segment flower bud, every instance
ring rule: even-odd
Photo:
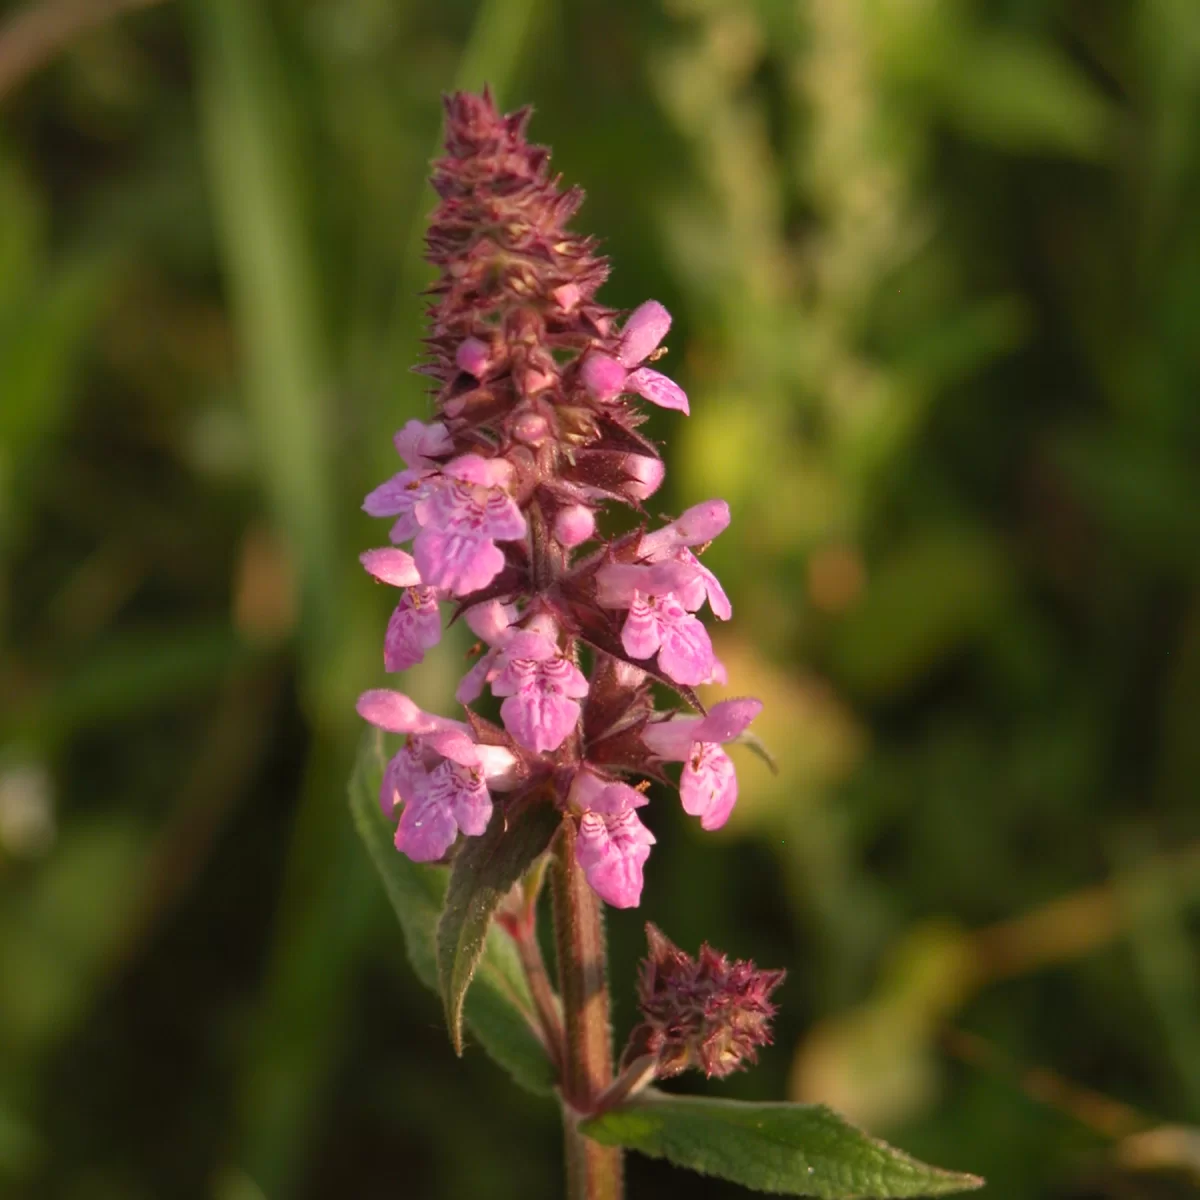
[[[708,1077],[723,1077],[757,1060],[756,1049],[772,1042],[770,1023],[776,1011],[768,996],[785,978],[785,971],[761,971],[750,961],[731,961],[705,943],[697,960],[684,953],[652,924],[646,924],[649,956],[643,961],[638,986],[638,1001],[644,1020],[631,1034],[624,1059],[650,1054],[658,1057],[657,1076],[665,1079],[692,1067],[703,1070]]]

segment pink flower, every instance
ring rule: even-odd
[[[761,712],[762,702],[751,697],[718,702],[705,717],[679,716],[647,725],[642,732],[642,741],[659,759],[684,762],[680,783],[681,802],[687,814],[700,817],[702,829],[709,830],[720,828],[727,820],[737,800],[737,783],[734,765],[720,745],[737,738]]]
[[[385,669],[390,672],[405,670],[423,661],[425,653],[440,642],[442,627],[436,590],[431,588],[406,588],[390,619],[385,635],[384,648]]]
[[[385,668],[389,671],[400,671],[416,665],[423,660],[425,652],[439,643],[441,635],[441,622],[436,589],[420,586],[420,575],[412,556],[400,549],[383,548],[365,551],[359,559],[371,575],[381,581],[404,589],[388,625],[384,645]]]
[[[359,714],[384,729],[410,734],[409,741],[393,758],[385,771],[381,804],[389,816],[400,802],[404,805],[396,836],[396,846],[415,861],[432,861],[443,857],[458,835],[477,836],[486,830],[493,808],[490,789],[505,790],[516,780],[516,757],[504,747],[477,744],[464,724],[424,712],[402,693],[379,690],[363,694],[358,703]]]
[[[643,884],[643,868],[655,839],[638,818],[635,809],[646,804],[645,796],[623,783],[603,780],[589,771],[580,771],[571,789],[570,802],[583,807],[575,849],[576,858],[590,885],[603,900],[617,908],[635,907],[639,902]]]
[[[625,326],[616,358],[597,352],[588,353],[579,371],[582,382],[593,398],[603,404],[626,392],[633,392],[661,407],[689,413],[687,397],[680,387],[661,373],[639,365],[654,352],[670,328],[671,318],[666,309],[656,301],[647,301],[634,311]]]
[[[414,557],[422,578],[428,585],[444,589],[453,595],[465,595],[487,586],[504,566],[505,559],[495,541],[524,538],[527,530],[525,518],[505,488],[511,476],[511,466],[506,460],[467,454],[449,462],[436,485],[428,486],[413,507],[413,515],[420,528],[414,543]]]
[[[563,656],[553,640],[538,632],[520,631],[504,644],[499,656],[500,665],[491,681],[493,695],[505,698],[501,707],[501,716],[506,729],[523,745],[537,753],[556,750],[575,727],[580,715],[579,700],[588,694],[588,682],[578,667]]]
[[[677,684],[692,686],[713,681],[719,676],[721,669],[704,625],[686,610],[675,594],[669,592],[661,596],[642,596],[636,592],[621,633],[622,646],[630,657],[643,660],[656,656],[659,669]]]

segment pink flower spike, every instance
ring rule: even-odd
[[[407,422],[403,429],[394,434],[394,442],[397,452],[411,469],[431,467],[430,460],[453,452],[453,442],[444,424],[438,421],[427,425],[414,419]]]
[[[620,908],[634,907],[639,903],[643,884],[643,868],[655,838],[641,823],[633,809],[627,809],[615,815],[589,811],[582,815],[575,850],[577,860],[593,890],[610,905]]]
[[[734,763],[716,742],[697,742],[685,763],[680,782],[680,793],[684,811],[693,816],[699,816],[703,830],[710,831],[719,828],[726,822],[736,802],[738,793]]]
[[[680,386],[663,374],[648,368],[640,368],[630,374],[626,380],[624,390],[634,392],[659,407],[672,410],[680,411],[685,415],[691,415],[686,394]]]
[[[360,561],[369,574],[381,582],[398,587],[412,587],[420,585],[421,579],[412,556],[404,551],[390,547],[367,550],[360,555]]]
[[[489,347],[479,339],[471,337],[463,341],[458,347],[455,358],[458,368],[478,379],[482,379],[489,365],[490,354]]]
[[[361,694],[356,703],[356,710],[361,717],[377,727],[389,732],[422,735],[445,729],[466,729],[464,724],[422,710],[405,694],[389,689],[372,689]]]
[[[385,669],[390,672],[405,670],[423,661],[424,653],[440,642],[442,628],[436,593],[431,588],[407,588],[403,594],[388,624],[384,644],[384,657]]]
[[[565,548],[571,549],[578,546],[589,540],[595,532],[596,524],[594,512],[586,505],[579,504],[565,507],[557,513],[554,523],[554,538]]]
[[[597,352],[592,352],[586,356],[580,369],[580,379],[588,393],[598,402],[605,403],[617,397],[623,391],[628,372],[620,362],[610,356]]]
[[[634,310],[624,327],[618,357],[622,366],[631,369],[642,363],[660,344],[671,327],[672,319],[665,307],[657,301],[648,300]]]

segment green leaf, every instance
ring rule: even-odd
[[[853,1127],[826,1107],[775,1103],[749,1103],[667,1095],[650,1088],[631,1103],[581,1123],[582,1133],[606,1145],[618,1145],[704,1173],[719,1176],[754,1190],[778,1194],[815,1196],[831,1200],[847,1200],[857,1197],[906,1197],[938,1195],[977,1188],[984,1182],[978,1177],[928,1166]]]
[[[375,730],[364,736],[350,787],[350,801],[354,820],[401,924],[409,956],[417,976],[430,990],[438,991],[436,933],[448,886],[449,872],[444,868],[413,863],[393,846],[394,828],[381,812],[378,800],[384,762],[382,736]],[[545,1095],[552,1094],[555,1082],[551,1065],[534,1030],[534,1007],[515,951],[508,939],[496,928],[488,934],[472,987],[464,1005],[465,1023],[489,1055],[529,1091]]]
[[[451,1040],[458,1055],[462,1053],[463,1004],[483,953],[493,914],[506,895],[549,844],[561,821],[556,808],[536,798],[509,814],[497,808],[484,835],[466,839],[454,861],[437,934],[438,981]]]

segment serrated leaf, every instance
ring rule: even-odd
[[[509,812],[496,808],[485,834],[466,839],[452,865],[445,903],[437,930],[438,981],[451,1040],[458,1055],[462,1053],[463,1002],[480,961],[495,909],[531,865],[546,850],[562,819],[556,809],[542,798],[534,797]]]
[[[394,828],[381,811],[378,799],[385,759],[382,738],[378,731],[369,731],[363,738],[350,787],[350,802],[354,821],[400,922],[410,960],[420,981],[437,992],[436,931],[450,875],[446,868],[416,864],[394,848]],[[528,1091],[544,1095],[552,1094],[555,1082],[551,1065],[534,1030],[533,1005],[515,950],[499,930],[491,930],[464,1011],[465,1023],[488,1054]]]
[[[824,1200],[929,1196],[970,1190],[983,1185],[979,1177],[931,1167],[862,1132],[825,1107],[777,1103],[748,1103],[702,1098],[669,1096],[650,1088],[628,1104],[581,1123],[582,1133],[606,1145],[618,1145],[766,1193],[820,1197]]]

